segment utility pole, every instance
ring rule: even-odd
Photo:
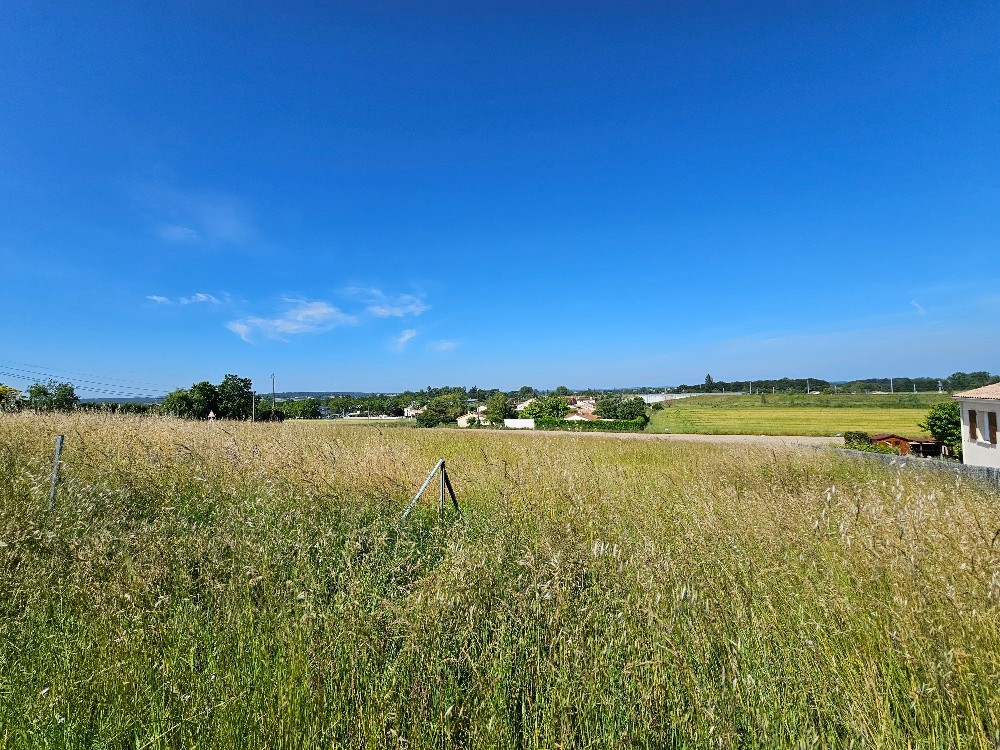
[[[890,393],[894,393],[894,389],[893,378],[890,377]]]
[[[810,391],[810,381],[807,377],[807,384],[806,393],[808,394]]]
[[[254,422],[255,420],[255,411],[256,399],[256,395],[255,391],[252,391],[252,416],[251,421]]]
[[[275,376],[273,372],[271,376],[272,380],[272,418],[273,418],[275,410],[276,395],[275,392]]]

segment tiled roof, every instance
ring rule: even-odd
[[[1000,383],[989,385],[974,389],[953,394],[957,397],[969,398],[990,399],[1000,400]]]

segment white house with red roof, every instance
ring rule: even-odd
[[[953,394],[960,405],[963,458],[964,464],[1000,469],[1000,446],[998,446],[998,421],[1000,421],[1000,383]]]

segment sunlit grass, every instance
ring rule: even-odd
[[[573,436],[385,429],[338,424],[248,425],[97,416],[45,417],[0,417],[0,742],[6,747],[777,747],[990,747],[1000,740],[999,504],[996,495],[947,475],[896,470],[817,451],[790,452]],[[438,524],[433,497],[400,529],[398,515],[431,466],[445,457],[465,513]],[[64,481],[54,511],[45,513],[53,437],[66,434]]]

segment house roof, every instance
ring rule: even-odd
[[[877,434],[870,435],[870,440],[877,441],[884,440],[893,438],[906,441],[910,439],[896,434],[890,433],[881,433]]]
[[[953,394],[958,398],[972,398],[985,399],[1000,400],[1000,383],[988,385],[981,387]]]

